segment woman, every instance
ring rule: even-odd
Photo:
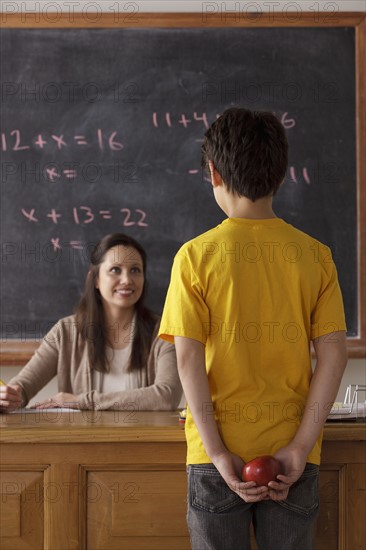
[[[105,236],[91,253],[91,264],[86,280],[84,293],[74,315],[60,320],[45,337],[35,354],[22,371],[5,386],[0,387],[0,406],[3,411],[9,412],[19,407],[24,407],[33,396],[57,374],[59,392],[51,398],[36,405],[38,409],[60,407],[87,409],[172,410],[177,408],[182,392],[177,370],[174,346],[157,338],[159,319],[144,306],[146,263],[146,254],[140,244],[130,237],[119,233]]]

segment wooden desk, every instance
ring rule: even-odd
[[[13,550],[23,548],[62,550],[70,549],[161,550],[190,549],[185,517],[186,509],[185,442],[183,426],[179,425],[177,413],[96,412],[50,413],[44,412],[36,414],[1,415],[1,531],[0,548]],[[330,424],[325,427],[322,470],[320,480],[322,507],[318,525],[317,550],[360,550],[365,548],[366,532],[366,506],[365,502],[366,476],[365,424]]]

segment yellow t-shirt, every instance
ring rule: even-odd
[[[228,218],[218,226],[183,245],[174,260],[171,279],[159,332],[161,337],[173,343],[175,335],[192,338],[205,344],[206,367],[214,410],[208,404],[202,415],[215,414],[222,438],[227,448],[247,461],[259,455],[273,454],[292,439],[299,425],[306,401],[312,374],[311,364],[310,341],[319,336],[346,329],[343,304],[336,271],[329,248],[280,219],[251,220],[240,218]],[[210,463],[188,408],[185,428],[188,448],[187,464]],[[320,464],[321,436],[308,458],[309,462]],[[314,403],[314,416],[318,412]]]

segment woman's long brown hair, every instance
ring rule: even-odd
[[[106,351],[108,340],[102,301],[99,290],[95,286],[101,264],[107,251],[112,248],[119,245],[133,248],[139,252],[143,262],[144,285],[142,294],[135,305],[136,321],[129,366],[129,370],[139,370],[145,366],[151,346],[154,329],[158,319],[144,304],[147,286],[146,279],[146,253],[140,244],[132,238],[122,233],[114,233],[106,236],[96,245],[91,254],[90,261],[90,268],[86,279],[84,291],[80,301],[75,311],[77,330],[88,348],[88,356],[91,368],[103,372],[108,371],[109,367]]]

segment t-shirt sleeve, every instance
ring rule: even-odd
[[[209,325],[209,311],[204,299],[202,286],[195,272],[195,270],[189,257],[185,252],[178,252],[174,260],[172,271],[159,331],[159,336],[167,341],[174,342],[174,336],[179,336],[191,338],[205,344]]]
[[[347,331],[346,326],[344,308],[342,295],[338,280],[336,267],[331,256],[330,248],[324,247],[328,250],[321,260],[323,269],[322,278],[322,284],[315,307],[312,312],[311,327],[311,339],[313,340],[323,335],[339,331]]]

